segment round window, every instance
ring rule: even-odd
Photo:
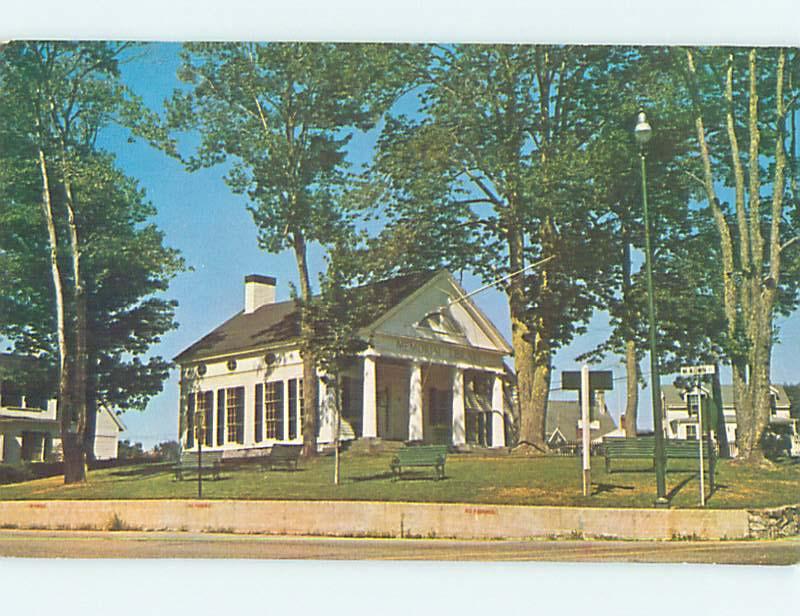
[[[227,366],[228,370],[232,371],[236,369],[237,365],[237,364],[236,360],[232,359],[227,362]]]
[[[197,366],[197,373],[200,377],[201,376],[205,375],[207,371],[207,367],[206,364],[202,363]]]

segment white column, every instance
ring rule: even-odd
[[[372,355],[364,356],[363,377],[362,437],[369,438],[373,438],[377,437],[377,415],[376,392],[376,357]]]
[[[408,439],[412,441],[423,439],[422,391],[422,372],[421,365],[417,362],[412,362],[410,374],[409,401],[409,422]]]
[[[456,367],[453,371],[452,398],[452,445],[463,445],[466,443],[465,420],[464,376],[463,369]]]
[[[318,442],[323,443],[331,443],[334,439],[333,412],[333,399],[332,401],[333,392],[329,390],[323,379],[320,379],[318,392],[319,402],[319,433]]]
[[[505,447],[504,419],[504,399],[502,375],[496,374],[494,378],[492,394],[492,447]]]

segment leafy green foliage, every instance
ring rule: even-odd
[[[41,206],[42,182],[36,156],[39,146],[47,153],[61,268],[66,285],[74,284],[67,227],[65,182],[68,177],[74,201],[87,308],[88,392],[91,404],[103,404],[121,409],[144,408],[149,398],[160,391],[168,374],[169,362],[158,356],[146,358],[152,345],[174,326],[175,302],[160,297],[173,276],[185,266],[177,251],[164,246],[163,233],[150,221],[156,212],[137,183],[119,169],[111,155],[96,148],[97,135],[111,123],[122,124],[154,141],[158,136],[154,117],[119,80],[119,64],[130,44],[100,43],[12,43],[3,50],[0,76],[0,274],[7,283],[0,286],[0,331],[20,353],[40,355],[53,366],[58,364],[53,284],[50,271],[48,238]],[[76,307],[67,304],[67,323],[73,327]]]
[[[420,66],[419,112],[415,117],[399,116],[388,120],[379,142],[379,149],[371,177],[380,187],[391,221],[380,241],[406,246],[416,242],[417,250],[394,249],[387,260],[397,259],[397,269],[444,265],[455,269],[472,268],[488,283],[524,264],[555,254],[557,259],[547,273],[532,271],[525,276],[526,319],[531,322],[543,315],[537,327],[557,346],[568,343],[607,294],[603,282],[606,258],[600,246],[610,230],[596,204],[597,186],[603,179],[592,154],[594,134],[603,119],[589,114],[600,109],[600,98],[589,85],[588,76],[602,77],[599,67],[609,68],[609,59],[600,48],[457,45],[429,47],[426,64]],[[515,237],[522,240],[523,254],[511,259]]]
[[[259,243],[266,251],[275,252],[294,245],[299,234],[305,242],[317,241],[326,244],[349,227],[353,216],[343,206],[343,194],[352,178],[344,149],[355,131],[373,127],[399,85],[388,48],[377,45],[349,45],[285,43],[256,44],[203,44],[186,44],[179,76],[191,89],[176,92],[168,106],[168,121],[175,130],[198,129],[202,139],[195,153],[184,158],[189,170],[229,162],[231,166],[225,180],[234,192],[249,197],[249,209],[259,230]]]

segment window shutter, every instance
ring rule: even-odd
[[[187,405],[187,435],[186,440],[187,448],[190,449],[194,447],[194,422],[195,400],[195,394],[191,392],[188,396]]]
[[[221,389],[217,391],[217,445],[223,445],[225,441],[225,389]]]
[[[204,419],[205,423],[205,445],[209,447],[213,445],[213,435],[212,431],[213,427],[213,391],[208,391],[203,394],[205,398],[205,415]]]

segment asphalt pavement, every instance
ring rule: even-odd
[[[31,558],[209,558],[355,560],[508,561],[699,563],[788,565],[800,562],[800,537],[780,540],[715,541],[622,541],[588,540],[474,541],[438,539],[388,539],[296,537],[210,533],[121,531],[115,532],[26,530],[0,529],[0,556]]]

